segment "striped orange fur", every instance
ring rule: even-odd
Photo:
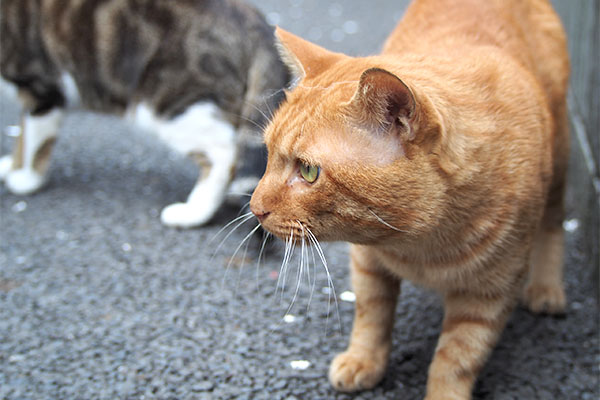
[[[566,307],[562,278],[563,234],[563,195],[568,152],[567,112],[565,104],[569,67],[565,35],[558,17],[547,0],[415,0],[388,39],[381,54],[358,59],[331,52],[284,31],[277,31],[284,60],[298,76],[298,81],[264,133],[269,155],[267,170],[252,198],[251,208],[266,229],[285,239],[300,224],[321,240],[351,241],[352,284],[356,295],[355,321],[348,349],[332,361],[329,377],[333,386],[344,392],[373,388],[384,375],[390,349],[394,312],[402,278],[438,290],[444,299],[445,317],[436,352],[429,370],[426,399],[469,399],[478,373],[495,344],[520,294],[532,311],[560,312]],[[307,165],[320,168],[318,179],[311,183],[302,178],[301,168]]]

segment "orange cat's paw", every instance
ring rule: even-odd
[[[563,286],[561,285],[550,285],[530,284],[525,289],[523,297],[524,298],[524,302],[531,311],[537,313],[563,314],[565,312],[566,304],[566,298]]]
[[[378,384],[383,377],[386,366],[386,362],[381,360],[377,360],[363,354],[358,354],[348,351],[338,355],[331,364],[329,372],[329,380],[336,390],[347,392],[353,392],[372,388]]]

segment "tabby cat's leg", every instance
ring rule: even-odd
[[[478,374],[496,343],[516,302],[517,295],[504,293],[479,295],[461,292],[446,294],[444,299],[445,315],[441,335],[429,370],[426,400],[461,400],[470,399],[472,389]]]
[[[162,209],[161,220],[165,225],[184,228],[194,227],[207,223],[213,216],[223,202],[228,187],[232,179],[237,150],[236,133],[234,126],[222,117],[221,113],[213,103],[201,103],[190,108],[183,114],[171,121],[161,125],[159,135],[173,147],[180,152],[189,156],[199,163],[201,171],[198,181],[185,202],[172,204]]]
[[[29,194],[36,191],[45,183],[49,166],[50,156],[62,118],[63,110],[54,108],[43,114],[28,114],[23,117],[20,134],[17,139],[12,155],[3,156],[0,160],[0,179],[4,180],[7,187],[12,193],[20,195]]]
[[[400,281],[392,276],[380,266],[368,248],[353,245],[351,252],[352,285],[356,295],[355,312],[355,318],[349,347],[346,351],[338,355],[333,361],[330,367],[329,376],[330,381],[337,390],[350,392],[374,387],[383,378],[387,364],[391,345],[391,333],[394,321],[395,309],[400,286]]]
[[[231,180],[236,151],[234,143],[229,147],[212,148],[207,155],[196,154],[196,160],[204,160],[201,165],[202,171],[196,184],[185,203],[175,203],[164,208],[161,214],[161,220],[165,225],[185,228],[197,226],[207,223],[223,202],[227,188]]]

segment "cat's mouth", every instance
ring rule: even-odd
[[[280,224],[271,226],[267,223],[262,223],[263,228],[275,236],[287,243],[294,244],[298,244],[304,242],[312,243],[318,240],[308,225],[298,220],[297,220],[284,224]]]

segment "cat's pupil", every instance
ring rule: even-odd
[[[307,182],[312,183],[316,181],[319,175],[320,169],[319,167],[305,164],[306,163],[301,163],[300,166],[300,171],[302,176]]]

